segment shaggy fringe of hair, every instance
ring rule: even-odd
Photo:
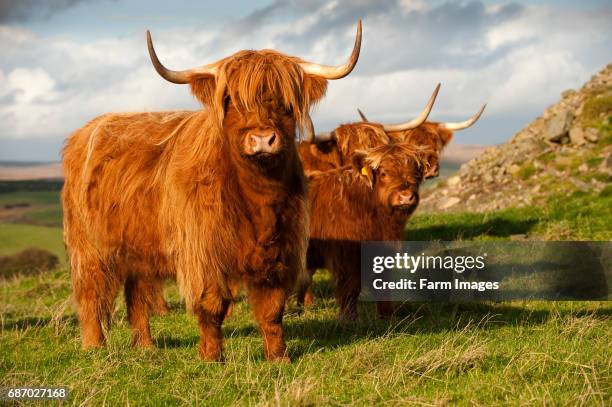
[[[368,150],[357,150],[354,152],[366,154],[364,161],[374,169],[378,168],[383,160],[389,158],[393,160],[406,159],[414,160],[421,169],[427,170],[429,166],[428,156],[437,153],[431,147],[423,145],[414,145],[410,143],[392,143],[378,146]]]
[[[380,124],[359,122],[359,123],[342,124],[334,130],[336,141],[343,157],[350,157],[355,150],[359,149],[363,150],[373,148],[388,143],[389,137]]]
[[[310,107],[317,103],[325,94],[327,86],[327,79],[305,74],[298,64],[303,61],[296,57],[288,57],[273,50],[251,51],[245,50],[237,53],[232,56],[221,60],[216,64],[217,72],[214,80],[209,76],[194,77],[190,83],[193,95],[206,106],[210,107],[212,113],[216,118],[220,128],[223,121],[225,98],[229,96],[237,110],[243,112],[257,112],[267,90],[277,97],[281,96],[278,101],[286,110],[293,112],[301,135],[305,134]]]
[[[440,126],[440,123],[434,122],[425,122],[416,128],[400,132],[390,132],[389,135],[392,140],[407,142],[414,144],[428,145],[438,151],[438,153],[450,142],[454,134],[449,130]]]

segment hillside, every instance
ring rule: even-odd
[[[609,190],[612,179],[612,63],[593,77],[578,91],[568,90],[562,93],[562,99],[545,110],[543,114],[516,134],[505,144],[487,149],[479,156],[462,165],[457,173],[424,193],[420,210],[426,212],[451,211],[483,212],[508,208],[541,205],[552,195],[569,195],[574,193],[601,194]]]

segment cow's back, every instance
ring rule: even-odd
[[[166,208],[177,203],[180,185],[173,185],[170,179],[179,159],[176,144],[184,142],[179,133],[197,113],[187,112],[157,112],[159,113],[108,114],[95,119],[77,131],[67,140],[63,153],[65,181],[62,197],[65,215],[64,226],[66,243],[70,252],[77,252],[81,255],[93,252],[105,262],[121,263],[116,258],[128,256],[134,268],[141,262],[158,270],[168,269],[167,255],[171,246],[172,232],[167,227],[174,222],[167,217],[174,213]]]
[[[326,171],[338,168],[342,166],[342,160],[336,142],[330,142],[318,144],[307,142],[302,142],[298,144],[298,152],[304,168],[304,172],[309,173],[315,171]]]

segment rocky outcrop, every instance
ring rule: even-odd
[[[592,78],[578,91],[570,90],[563,92],[561,101],[547,108],[543,115],[532,122],[514,136],[505,144],[489,148],[476,158],[462,165],[457,173],[424,192],[420,211],[475,211],[479,212],[538,204],[552,194],[570,194],[576,191],[598,193],[612,183],[612,63],[605,68]]]

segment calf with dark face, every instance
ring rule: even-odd
[[[404,143],[379,146],[366,151],[358,150],[353,154],[351,165],[326,172],[312,172],[309,176],[309,199],[311,207],[310,238],[307,260],[308,269],[312,272],[318,268],[327,268],[332,271],[336,281],[336,294],[341,318],[354,319],[357,315],[357,298],[361,290],[360,267],[360,241],[401,240],[405,220],[415,211],[419,201],[419,186],[423,179],[432,150]],[[298,301],[302,302],[311,284],[307,283],[298,288]],[[380,314],[388,313],[388,304],[378,304]]]

